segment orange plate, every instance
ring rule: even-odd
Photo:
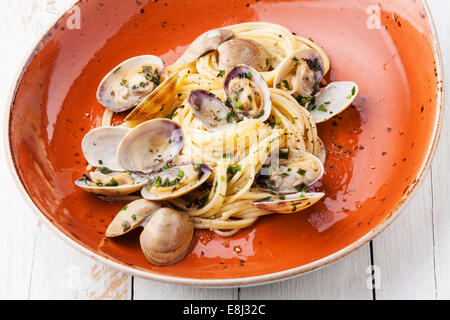
[[[25,65],[11,100],[8,129],[12,168],[26,196],[51,228],[82,251],[122,270],[142,277],[175,283],[210,286],[244,285],[276,280],[308,271],[329,263],[351,252],[375,236],[397,216],[398,210],[416,186],[428,165],[436,144],[442,110],[439,50],[427,10],[420,1],[403,0],[382,2],[380,13],[380,24],[378,29],[376,9],[372,0],[275,1],[202,0],[182,1],[147,0],[135,1],[90,1],[77,3],[81,13],[81,30],[67,28],[75,21],[74,11],[66,13],[40,42]],[[73,183],[84,171],[86,164],[81,151],[81,139],[90,129],[100,126],[103,109],[96,100],[97,86],[104,75],[121,61],[137,55],[150,54],[159,55],[170,65],[196,36],[209,29],[249,21],[265,21],[281,24],[297,34],[310,37],[329,53],[333,64],[329,80],[351,80],[360,84],[360,94],[354,106],[318,128],[328,151],[325,176],[315,189],[326,193],[325,200],[303,213],[294,215],[275,215],[262,218],[253,226],[230,238],[223,238],[208,231],[197,231],[194,244],[184,260],[169,267],[157,267],[147,262],[139,247],[137,231],[117,240],[105,239],[104,230],[124,203],[107,203],[76,188]]]

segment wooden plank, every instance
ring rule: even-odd
[[[105,265],[95,262],[95,260],[81,253],[64,242],[43,225],[40,229],[37,240],[33,266],[30,293],[30,299],[131,299],[131,276],[125,274]]]
[[[450,11],[450,2],[446,0],[429,0],[430,8],[435,19],[437,31],[440,36],[440,41],[445,72],[447,82],[445,90],[447,94],[446,112],[443,121],[443,125],[440,142],[436,156],[432,166],[433,198],[433,222],[434,232],[435,254],[437,297],[439,299],[450,299],[450,258],[450,244],[449,240],[450,230],[450,217],[449,213],[450,201],[450,174],[449,170],[450,148],[450,97],[448,96],[450,88],[449,80],[450,70],[450,42],[448,36],[450,33],[450,21],[447,16]]]
[[[222,300],[224,299],[233,300],[238,298],[238,289],[222,289],[200,288],[166,284],[156,282],[134,277],[134,300],[160,300],[164,299],[173,300],[181,299],[196,300]]]
[[[379,287],[376,291],[376,298],[384,300],[393,299],[432,299],[436,298],[434,274],[434,260],[432,214],[432,196],[431,179],[428,175],[398,219],[379,236],[373,242],[374,263],[377,267],[378,275],[380,279]]]
[[[1,224],[0,229],[1,238],[0,251],[0,259],[7,262],[1,264],[0,269],[1,278],[0,285],[0,297],[5,298],[90,298],[103,298],[110,299],[123,298],[127,299],[131,298],[131,277],[125,275],[95,262],[91,259],[79,253],[58,239],[45,228],[41,226],[17,190],[11,176],[6,176],[0,183],[5,212],[11,213],[8,219],[9,224]],[[31,47],[65,10],[69,8],[76,0],[41,1],[37,0],[18,1],[8,0],[0,2],[0,35],[5,43],[14,43],[14,46],[3,46],[1,64],[3,75],[0,79],[0,86],[7,89],[14,79],[13,78]],[[2,90],[0,98],[1,105],[6,106],[8,90]],[[5,152],[1,152],[1,162],[0,167],[3,173],[8,170],[4,156]],[[77,275],[81,278],[82,282],[77,282]]]
[[[369,245],[365,245],[354,253],[332,264],[317,271],[298,277],[284,281],[268,285],[245,288],[241,288],[239,298],[244,300],[247,299],[272,299],[277,300],[300,299],[304,300],[317,299],[331,299],[342,300],[346,299],[361,300],[372,300],[372,289],[367,284],[371,279],[371,274],[366,272],[371,265]]]
[[[7,219],[8,223],[1,223],[0,228],[0,280],[0,298],[19,299],[26,299],[29,294],[33,256],[38,226],[37,220],[19,193],[11,176],[7,173],[9,169],[6,163],[5,152],[0,151],[0,171],[4,173],[0,182],[0,187],[2,191],[1,198],[4,210],[8,215]],[[56,19],[58,15],[46,13],[46,2],[34,0],[21,1],[3,0],[0,4],[0,37],[6,45],[2,46],[0,65],[2,72],[0,79],[0,98],[1,114],[5,113],[10,86],[29,50],[45,29]],[[70,1],[64,0],[59,5],[64,9],[63,5]],[[3,122],[0,123],[0,130],[4,133]]]

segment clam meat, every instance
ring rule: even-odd
[[[151,200],[167,200],[179,197],[192,191],[200,186],[208,179],[211,174],[211,169],[206,164],[198,163],[187,163],[172,167],[167,166],[157,170],[155,174],[150,175],[148,183],[144,187],[141,192],[142,196],[146,199]]]
[[[272,156],[269,160],[270,164],[262,168],[256,177],[255,182],[262,189],[270,191],[276,194],[292,194],[300,192],[306,192],[309,186],[318,181],[324,175],[324,168],[320,159],[309,153],[297,150],[279,150],[279,161],[276,156]]]
[[[269,89],[265,81],[257,71],[251,67],[246,65],[238,65],[229,72],[224,83],[224,88],[227,96],[227,100],[226,104],[231,107],[238,117],[243,118],[259,119],[262,123],[270,117],[272,105]]]
[[[119,171],[113,171],[106,167],[99,167],[92,171],[88,174],[84,174],[83,177],[75,181],[75,185],[88,192],[99,195],[115,197],[128,195],[138,191],[146,184],[148,179],[147,176],[135,173]]]
[[[304,47],[294,52],[283,60],[278,68],[274,81],[274,87],[280,89],[288,91],[295,97],[312,97],[318,90],[319,86],[324,74],[323,64],[320,55],[314,50],[308,47]]]
[[[135,106],[158,86],[160,81],[160,77],[163,67],[163,61],[158,57],[150,55],[145,55],[132,58],[123,62],[106,75],[100,84],[97,93],[97,99],[101,104],[112,111],[117,112],[125,111]]]

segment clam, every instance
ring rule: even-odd
[[[145,122],[135,127],[124,137],[119,146],[117,152],[118,164],[124,169],[133,172],[140,172],[149,173],[162,167],[178,156],[183,147],[184,141],[182,130],[178,123],[168,119],[154,119]]]
[[[272,109],[272,104],[269,89],[265,81],[255,69],[247,65],[238,65],[229,72],[224,83],[224,88],[227,95],[227,105],[231,107],[239,118],[249,118],[258,119],[262,122],[266,121],[270,116]]]
[[[303,151],[297,150],[279,150],[279,153],[272,155],[269,160],[272,167],[263,167],[256,177],[254,182],[261,188],[271,192],[272,196],[251,202],[256,207],[270,212],[286,214],[299,212],[317,203],[320,199],[324,197],[324,193],[307,193],[308,187],[318,181],[324,175],[324,169],[322,161],[313,155]]]
[[[291,214],[299,212],[304,210],[312,206],[324,197],[325,193],[298,193],[296,194],[285,195],[279,196],[273,196],[258,200],[252,202],[252,205],[260,209],[271,212],[275,213],[284,214]]]
[[[304,47],[294,52],[283,60],[278,68],[274,81],[274,87],[288,91],[296,97],[312,97],[317,91],[324,74],[324,70],[322,60],[320,56],[316,51],[309,47]]]
[[[194,224],[189,214],[185,212],[181,212],[168,208],[161,208],[152,215],[140,236],[141,249],[148,260],[155,265],[167,265],[172,264],[182,259],[186,254],[192,242],[194,233]]]
[[[158,203],[150,201],[143,199],[138,199],[128,204],[121,209],[109,225],[105,233],[106,237],[117,237],[123,235],[128,232],[142,225],[147,217],[162,207]]]
[[[359,92],[359,88],[356,83],[347,81],[342,81],[338,82],[332,82],[327,87],[320,89],[319,93],[304,106],[310,111],[316,123],[324,122],[332,118],[347,109],[355,100]]]
[[[82,141],[82,149],[84,157],[91,166],[98,167],[106,167],[112,170],[118,171],[122,170],[117,161],[116,155],[118,146],[124,137],[129,133],[130,129],[125,127],[99,127],[101,128],[96,128],[88,132],[84,137]]]
[[[269,70],[270,66],[270,56],[266,49],[255,41],[248,39],[233,39],[223,43],[217,48],[218,52],[218,66],[220,70],[224,70],[227,72],[236,66],[242,64],[247,65],[261,72]]]
[[[161,168],[154,174],[150,175],[148,183],[144,187],[141,192],[142,196],[146,199],[151,200],[167,200],[179,197],[192,191],[200,186],[208,179],[211,174],[211,169],[206,164],[196,163],[186,163],[171,167]]]
[[[184,212],[180,212],[167,208],[161,208],[160,204],[155,202],[143,199],[138,199],[128,204],[120,210],[108,227],[105,234],[108,237],[119,237],[139,227],[145,227],[140,236],[141,249],[148,260],[155,265],[166,265],[174,263],[182,259],[187,252],[192,242],[194,231],[194,224],[189,214]]]
[[[196,60],[209,52],[216,50],[222,43],[230,39],[234,36],[234,32],[230,30],[224,29],[214,29],[206,32],[201,35],[196,39],[190,45],[179,59],[177,63],[187,64]]]
[[[223,102],[212,93],[204,90],[195,90],[190,93],[188,100],[190,106],[193,114],[198,120],[200,120],[207,130],[211,132],[217,132],[225,129],[235,124],[236,122],[236,114],[232,112],[232,110],[225,106]]]
[[[163,68],[163,61],[158,57],[151,55],[142,55],[126,60],[116,67],[105,76],[98,87],[97,96],[98,101],[104,106],[112,111],[117,112],[125,111],[135,106],[158,86],[161,72]]]
[[[135,173],[119,171],[112,171],[105,167],[100,167],[95,170],[90,172],[89,174],[84,174],[82,178],[75,181],[75,185],[88,192],[100,195],[113,197],[117,197],[131,194],[140,190],[147,182],[148,178],[147,176]]]
[[[177,98],[175,91],[178,80],[178,72],[174,72],[166,79],[149,95],[144,99],[129,113],[125,119],[127,121],[133,121],[148,120],[158,118],[164,118],[172,114],[178,106],[175,102]]]
[[[324,171],[324,167],[321,160],[313,155],[303,151],[297,150],[280,150],[278,156],[275,154],[269,158],[270,166],[264,166],[255,178],[255,183],[261,188],[276,194],[286,195],[287,194],[294,194],[300,192],[306,192],[307,188],[322,178]]]

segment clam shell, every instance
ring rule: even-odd
[[[251,78],[249,80],[261,89],[263,95],[264,103],[263,109],[263,113],[256,118],[262,122],[266,121],[270,116],[272,109],[272,104],[269,89],[265,80],[261,76],[258,71],[251,67],[247,65],[238,65],[231,70],[228,74],[225,80],[224,84],[224,88],[226,93],[228,97],[232,97],[233,95],[229,88],[230,83],[233,79],[240,78],[247,78],[248,74],[251,74]],[[240,114],[238,112],[238,117]],[[251,118],[250,116],[246,118]]]
[[[167,208],[161,208],[152,215],[140,236],[140,240],[141,248],[146,258],[152,263],[156,265],[167,265],[172,264],[182,259],[186,254],[192,242],[194,231],[194,224],[189,214],[185,212],[180,212]]]
[[[218,48],[218,65],[219,69],[227,71],[227,72],[238,65],[247,65],[261,72],[267,71],[270,67],[270,57],[266,49],[258,43],[249,39],[243,39],[232,39],[221,44]]]
[[[323,193],[300,193],[298,194],[286,195],[284,200],[277,197],[272,197],[260,200],[253,201],[252,205],[262,210],[280,214],[291,214],[299,212],[304,210],[312,206],[322,199],[326,195]]]
[[[190,45],[176,63],[186,64],[194,61],[209,52],[218,49],[219,45],[226,41],[230,39],[234,36],[234,32],[230,30],[224,29],[214,29],[206,32],[201,35],[190,44]]]
[[[202,185],[210,176],[212,171],[210,167],[206,164],[194,163],[188,163],[186,164],[201,165],[200,169],[202,173],[201,178],[193,184],[183,187],[179,189],[174,192],[157,194],[150,192],[150,188],[154,182],[149,182],[142,188],[141,193],[144,198],[150,200],[157,201],[168,200],[180,197],[194,190]],[[170,168],[171,169],[179,167],[185,164],[180,164],[180,165]],[[153,181],[152,176],[150,176],[148,181]]]
[[[229,117],[230,109],[225,106],[223,102],[212,93],[205,90],[195,90],[190,93],[188,100],[192,112],[196,119],[202,122],[206,129],[211,132],[217,132],[225,129],[235,124],[235,120],[233,117]]]
[[[178,106],[175,102],[177,98],[175,93],[178,80],[178,72],[174,72],[154,90],[126,117],[124,121],[131,121],[148,120],[158,118],[164,118],[172,114]]]
[[[297,50],[290,55],[285,58],[278,67],[275,75],[274,82],[274,87],[283,89],[287,90],[293,95],[300,95],[304,97],[310,97],[315,93],[312,88],[310,93],[302,84],[296,82],[300,79],[295,79],[295,84],[292,83],[292,81],[288,81],[289,85],[289,90],[286,87],[286,83],[282,80],[285,80],[295,67],[297,70],[296,64],[308,61],[314,63],[316,67],[320,67],[316,70],[310,70],[314,72],[315,86],[318,88],[325,72],[324,69],[321,56],[314,50],[309,47],[304,47]],[[311,63],[307,63],[309,68]]]
[[[320,89],[319,93],[315,97],[306,107],[310,112],[316,123],[321,123],[327,121],[348,108],[355,100],[359,92],[359,88],[356,83],[347,81],[340,81],[338,82],[333,82],[324,88]]]
[[[305,185],[310,186],[314,184],[322,178],[324,174],[324,168],[323,163],[320,159],[313,155],[307,152],[299,150],[289,150],[289,154],[288,159],[279,159],[274,156],[270,157],[267,162],[276,165],[283,165],[295,159],[306,157],[314,160],[319,171],[316,174],[315,179]],[[293,185],[291,189],[278,189],[271,186],[268,180],[270,179],[270,174],[267,175],[263,170],[270,169],[264,166],[260,171],[255,178],[255,184],[262,189],[268,191],[281,195],[286,195],[298,193],[298,192]],[[286,151],[285,149],[280,151]]]
[[[168,119],[154,119],[145,122],[132,129],[123,139],[120,144],[117,151],[117,157],[119,165],[126,170],[134,172],[143,172],[148,173],[160,168],[178,156],[183,147],[184,142],[184,138],[182,130],[178,123]]]
[[[83,189],[84,191],[98,195],[106,196],[111,197],[118,197],[128,195],[138,191],[147,183],[148,178],[146,176],[135,174],[131,174],[134,181],[134,185],[110,186],[112,187],[100,186],[92,186],[87,184],[84,177],[75,181],[75,185]]]
[[[158,66],[160,74],[162,71],[164,66],[163,62],[159,57],[151,55],[144,55],[131,58],[123,62],[110,71],[103,79],[100,84],[97,91],[97,98],[100,104],[115,112],[125,111],[137,105],[145,96],[136,97],[130,100],[129,105],[117,106],[111,93],[114,87],[123,79],[126,74],[132,70],[140,67],[144,65],[153,64]]]
[[[128,204],[121,209],[117,214],[113,220],[109,225],[105,233],[106,237],[117,237],[127,233],[139,226],[143,223],[146,218],[161,207],[158,203],[150,201],[143,199],[138,199]]]
[[[88,132],[84,137],[82,141],[82,151],[85,158],[91,166],[98,167],[106,167],[114,171],[124,170],[118,165],[116,155],[118,146],[124,137],[129,133],[130,129],[125,127],[99,127],[101,128],[96,128]]]

